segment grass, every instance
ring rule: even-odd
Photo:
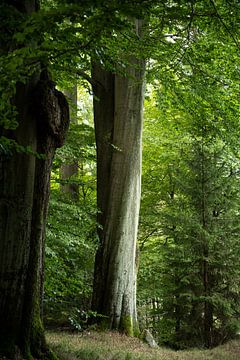
[[[240,360],[240,341],[235,340],[211,350],[199,350],[197,349],[185,351],[174,351],[164,348],[152,349],[146,344],[135,338],[131,338],[116,332],[101,332],[91,331],[81,334],[62,332],[58,332],[47,332],[47,338],[48,342],[61,360]]]

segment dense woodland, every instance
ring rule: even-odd
[[[239,39],[240,5],[239,0],[191,0],[187,1],[121,0],[2,0],[0,4],[0,297],[0,359],[57,359],[45,341],[44,328],[57,328],[83,332],[87,329],[113,329],[131,336],[142,337],[145,329],[150,330],[158,344],[175,349],[184,349],[192,347],[212,348],[238,336],[240,331],[240,250],[239,197],[240,175]]]

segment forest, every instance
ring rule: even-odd
[[[0,359],[11,360],[97,360],[195,359],[236,360],[240,358],[240,222],[240,147],[239,143],[240,125],[239,79],[240,1],[234,0],[0,0]]]

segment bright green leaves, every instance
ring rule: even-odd
[[[230,43],[215,43],[207,34],[198,37],[191,47],[186,49],[185,55],[176,68],[166,67],[155,72],[160,63],[153,63],[154,70],[150,75],[155,77],[146,99],[143,162],[143,188],[140,235],[139,240],[142,251],[142,265],[139,278],[140,298],[158,298],[158,313],[148,319],[160,341],[178,347],[202,345],[211,346],[226,338],[234,336],[239,315],[238,287],[240,270],[238,262],[240,247],[237,239],[239,232],[238,218],[240,199],[238,194],[239,184],[238,170],[239,166],[239,106],[236,99],[240,87],[234,76],[238,62],[236,55],[236,48]],[[205,341],[211,331],[211,344]],[[234,62],[228,57],[233,53]],[[214,318],[213,322],[209,321],[209,317]]]
[[[47,228],[46,251],[46,273],[45,296],[45,312],[47,321],[71,325],[78,328],[77,324],[81,321],[79,317],[83,311],[88,311],[92,289],[93,266],[95,253],[97,245],[96,225],[96,162],[94,134],[94,130],[92,126],[91,99],[80,86],[78,92],[78,108],[73,100],[69,100],[72,118],[66,142],[62,149],[58,149],[53,166],[51,186],[51,195]],[[70,178],[63,178],[60,167],[75,164],[74,173]],[[75,185],[74,190],[77,194],[68,193],[64,187],[65,185]],[[73,92],[77,90],[73,86],[67,90],[74,100]],[[70,85],[65,78],[65,88]]]
[[[10,139],[4,136],[1,136],[0,139],[0,154],[3,154],[7,156],[11,156],[13,152],[22,153],[29,154],[27,155],[32,155],[39,159],[44,159],[46,155],[38,153],[37,152],[33,150],[31,146],[23,146],[21,145],[16,141],[12,139]]]
[[[42,9],[27,16],[22,14],[13,7],[1,6],[0,64],[1,124],[5,129],[15,129],[17,125],[16,120],[16,114],[13,103],[17,83],[25,83],[29,77],[39,70],[40,66],[47,66],[54,70],[56,78],[61,71],[71,77],[76,69],[89,72],[90,66],[90,57],[101,61],[110,69],[116,68],[116,62],[123,63],[119,52],[130,48],[130,40],[126,40],[129,34],[130,22],[125,13],[127,8],[119,2],[113,3],[98,2],[94,4],[90,1],[76,2],[43,2]],[[122,47],[120,46],[119,35],[121,39]]]

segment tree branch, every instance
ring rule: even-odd
[[[220,14],[219,13],[214,1],[215,0],[210,0],[210,2],[212,5],[216,13],[217,18],[219,19],[223,26],[227,31],[232,38],[237,47],[239,47],[239,43],[238,40],[237,40],[232,32],[224,21]]]

